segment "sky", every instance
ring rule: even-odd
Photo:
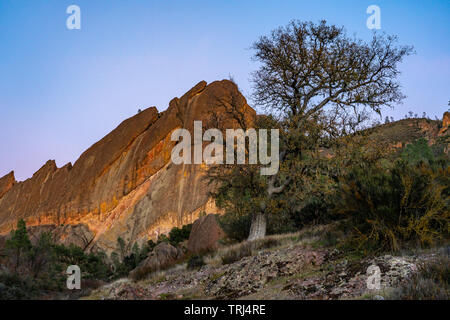
[[[448,108],[450,81],[450,1],[416,1],[342,0],[338,1],[266,0],[69,0],[0,0],[0,177],[14,169],[17,181],[31,177],[48,159],[55,159],[58,166],[75,161],[85,150],[112,130],[123,120],[136,114],[137,110],[155,105],[161,112],[166,109],[170,100],[183,94],[201,80],[209,82],[233,77],[252,106],[250,74],[259,67],[252,60],[252,43],[275,28],[286,25],[291,19],[317,22],[323,19],[330,23],[345,27],[347,32],[365,40],[369,40],[373,32],[366,27],[368,5],[378,5],[381,11],[381,31],[398,36],[400,44],[414,45],[417,54],[406,58],[400,66],[402,90],[407,97],[402,105],[382,113],[397,119],[403,118],[408,111],[440,118]],[[66,11],[70,5],[78,5],[81,11],[81,30],[69,30],[65,24],[70,15]]]

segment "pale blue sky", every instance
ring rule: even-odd
[[[18,180],[27,179],[49,159],[55,159],[59,166],[75,161],[82,152],[117,126],[122,120],[135,114],[137,109],[154,105],[163,111],[173,97],[179,96],[201,80],[212,81],[233,76],[247,97],[251,92],[249,77],[256,66],[251,60],[250,45],[261,35],[294,19],[318,21],[324,19],[331,23],[345,26],[349,33],[355,33],[359,38],[368,39],[372,32],[366,28],[366,8],[373,3],[381,7],[381,25],[383,31],[398,35],[401,43],[414,45],[418,55],[407,58],[401,66],[403,91],[408,96],[404,104],[386,113],[398,119],[410,110],[440,117],[447,108],[450,88],[450,1],[367,1],[209,0],[176,1],[169,0],[0,0],[0,177],[14,169]],[[66,8],[72,4],[81,6],[82,30],[66,30]]]

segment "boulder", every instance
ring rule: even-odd
[[[217,249],[219,240],[225,237],[225,234],[217,222],[216,215],[212,214],[209,214],[198,219],[194,222],[189,238],[187,246],[189,252],[194,254],[198,254],[202,252],[213,251]]]
[[[173,265],[182,258],[183,254],[181,250],[165,242],[161,242],[163,243],[158,244],[145,260],[140,263],[135,269],[130,272],[130,277],[135,280],[141,279],[145,276],[152,272],[165,269]]]

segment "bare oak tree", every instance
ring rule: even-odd
[[[396,37],[383,34],[374,34],[371,41],[367,42],[347,36],[345,28],[328,25],[324,20],[319,23],[292,21],[286,26],[276,29],[268,36],[261,37],[252,47],[255,51],[254,59],[260,63],[259,70],[253,73],[254,101],[265,109],[267,113],[278,115],[283,132],[280,151],[284,169],[267,180],[266,197],[270,199],[274,194],[281,193],[298,174],[298,165],[294,165],[293,158],[300,159],[305,150],[310,149],[312,145],[316,146],[325,140],[347,134],[358,127],[366,118],[367,109],[380,114],[382,107],[392,107],[404,98],[396,79],[399,74],[398,65],[404,57],[413,53],[413,48],[409,46],[398,46]],[[253,240],[266,236],[266,217],[265,206],[262,201],[259,211],[254,213],[249,240]]]

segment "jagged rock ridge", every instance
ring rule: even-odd
[[[34,235],[44,230],[53,232],[58,241],[65,243],[74,243],[92,251],[99,248],[108,252],[115,249],[119,235],[131,246],[134,242],[144,241],[169,231],[173,227],[193,222],[201,212],[214,213],[218,211],[209,196],[210,187],[204,177],[205,167],[201,165],[174,165],[170,160],[171,151],[176,142],[170,140],[171,131],[181,127],[192,130],[194,120],[208,121],[212,114],[222,114],[229,127],[236,127],[237,123],[227,115],[225,102],[237,103],[248,121],[252,121],[256,115],[234,83],[224,80],[208,84],[204,81],[200,82],[180,98],[174,98],[166,111],[159,113],[155,107],[151,107],[124,121],[110,133],[83,153],[75,163],[58,168],[54,161],[49,161],[30,178],[22,182],[15,181],[13,172],[0,179],[0,234],[6,235],[14,227],[19,219],[24,218]]]

